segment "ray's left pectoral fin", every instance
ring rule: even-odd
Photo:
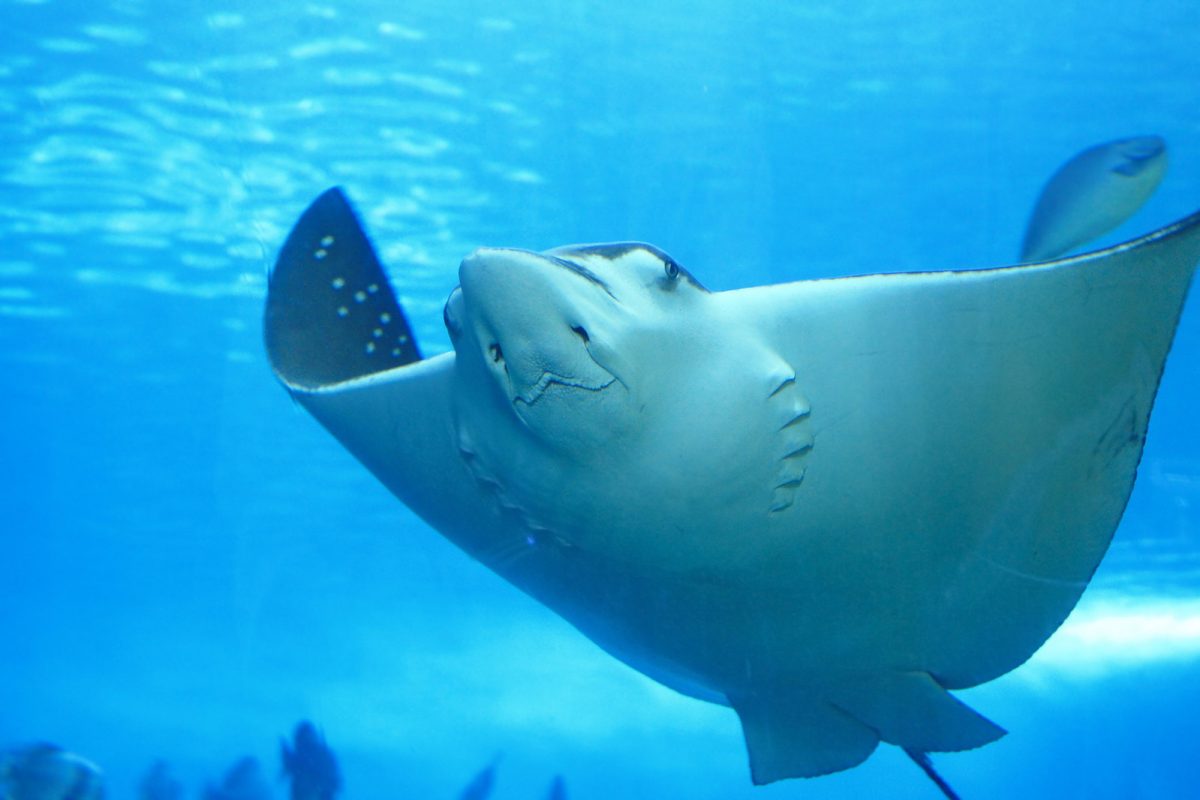
[[[1005,735],[1006,731],[953,696],[927,673],[914,671],[878,674],[845,683],[836,689],[831,699],[834,704],[877,732],[883,741],[917,752],[940,752],[970,750],[990,743]]]

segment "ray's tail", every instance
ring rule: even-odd
[[[948,800],[961,800],[960,796],[949,785],[935,769],[928,754],[907,748],[903,748],[905,752],[912,760],[937,786]]]

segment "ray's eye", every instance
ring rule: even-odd
[[[672,281],[678,279],[680,272],[680,268],[677,262],[668,257],[664,264],[664,271],[667,278]]]
[[[443,306],[443,322],[453,342],[457,342],[462,334],[461,316],[462,296],[460,287],[454,287]]]
[[[500,363],[503,359],[503,354],[500,345],[497,343],[492,343],[488,349],[489,354],[495,363]]]

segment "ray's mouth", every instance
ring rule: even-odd
[[[593,392],[600,392],[612,385],[617,379],[609,373],[608,379],[599,383],[587,382],[546,371],[542,373],[537,382],[521,393],[514,393],[513,400],[514,405],[522,404],[531,406],[547,394],[552,387],[559,387],[569,390],[575,389]]]
[[[532,406],[553,390],[577,390],[589,392],[599,392],[620,381],[616,375],[596,359],[591,347],[591,336],[583,325],[571,325],[570,330],[579,341],[588,357],[587,365],[594,368],[576,373],[543,368],[535,380],[523,382],[515,379],[507,364],[504,350],[498,341],[491,341],[486,348],[487,356],[495,367],[502,368],[508,380],[513,405]]]

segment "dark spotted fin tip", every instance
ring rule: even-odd
[[[408,322],[369,241],[341,188],[334,187],[321,194],[303,213],[285,241],[270,277],[264,320],[266,350],[275,373],[292,388],[313,389],[377,373],[422,359]]]

